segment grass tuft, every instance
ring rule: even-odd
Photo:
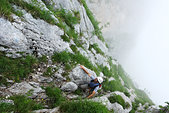
[[[53,108],[61,104],[62,101],[63,103],[64,99],[62,96],[61,91],[59,88],[49,87],[48,87],[44,90],[46,91],[46,95],[48,96],[49,100],[48,104],[50,108]]]
[[[127,102],[125,102],[123,98],[119,95],[114,94],[108,98],[111,103],[115,103],[116,102],[120,104],[121,106],[122,104],[123,109],[129,108],[130,106],[131,105]]]
[[[91,48],[95,49],[97,51],[95,52],[104,56],[104,52],[99,48],[98,44],[95,43],[95,44],[89,46],[89,50],[91,50]]]
[[[101,103],[90,101],[84,100],[81,100],[77,101],[72,101],[66,102],[62,104],[61,104],[60,108],[61,112],[68,113],[109,113],[108,109],[103,105]]]
[[[29,113],[33,110],[34,110],[42,109],[43,108],[42,104],[37,103],[34,101],[30,99],[25,96],[21,95],[15,95],[17,96],[13,96],[9,98],[14,101],[14,105],[9,103],[0,103],[0,111],[3,113],[7,113],[11,112],[18,113]]]

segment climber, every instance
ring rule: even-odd
[[[80,66],[88,75],[91,79],[92,79],[88,85],[89,89],[89,96],[86,98],[90,98],[93,97],[99,88],[100,88],[103,81],[103,78],[101,77],[95,77],[90,74],[81,64]]]

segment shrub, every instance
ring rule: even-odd
[[[61,91],[59,88],[49,87],[48,87],[44,90],[46,91],[46,95],[47,95],[50,101],[48,103],[49,107],[52,108],[57,106],[60,105],[61,102],[65,100],[64,99],[62,96]]]
[[[66,63],[65,66],[65,70],[70,71],[73,67],[68,63]]]
[[[79,18],[73,15],[72,12],[69,11],[62,8],[63,9],[58,10],[57,8],[57,11],[54,12],[57,12],[57,16],[61,18],[70,28],[74,29],[73,25],[77,24],[78,22],[79,24],[80,16]],[[78,13],[74,13],[77,15],[78,15]]]
[[[0,103],[0,110],[2,113],[6,113],[11,112],[14,110],[14,105],[13,105],[9,103]]]
[[[128,97],[130,97],[131,96],[129,92],[124,92],[124,94]]]
[[[2,85],[6,85],[7,87],[8,83],[5,77],[4,76],[0,76],[0,87]]]
[[[8,0],[1,0],[0,7],[0,16],[3,16],[9,19],[9,20],[13,19],[10,17],[12,11],[12,7],[10,3],[9,4]]]
[[[54,69],[52,67],[48,67],[44,73],[42,74],[45,76],[50,76],[55,73],[51,70]]]
[[[29,99],[26,97],[22,95],[17,95],[9,98],[12,99],[14,102],[14,109],[13,107],[14,112],[19,113],[27,113],[33,110],[42,109],[43,108],[41,104],[38,104],[34,101],[30,99]]]
[[[81,88],[78,88],[74,93],[74,94],[81,95],[82,95],[83,91]]]
[[[102,65],[98,65],[99,70],[102,72],[103,72],[104,75],[108,77],[114,76],[113,75],[113,74],[112,70],[109,70],[108,67]]]
[[[34,68],[36,63],[38,63],[38,60],[32,56],[27,56],[20,58],[14,58],[16,59],[12,58],[6,57],[4,53],[0,52],[0,74],[4,75],[4,76],[9,78],[12,79],[16,80],[17,81],[21,81],[19,80],[25,78],[28,74],[32,72]]]
[[[115,95],[113,95],[108,98],[111,103],[115,103],[116,102],[120,104],[121,106],[122,104],[123,109],[129,108],[130,106],[131,105],[127,102],[125,102],[123,98],[119,95],[113,94]]]
[[[47,63],[48,61],[47,56],[43,55],[42,57],[39,57],[39,62],[41,63],[42,62]]]
[[[70,53],[69,53],[65,51],[58,53],[54,53],[53,57],[52,55],[52,59],[55,63],[56,62],[62,63],[60,62],[66,63],[70,61],[71,59]]]
[[[97,46],[99,45],[95,43],[95,44],[89,46],[89,50],[91,50],[91,48],[95,49],[97,51],[95,52],[104,56],[104,52]]]
[[[72,101],[66,102],[61,104],[60,108],[61,112],[66,113],[109,113],[108,109],[103,105],[100,103],[91,101],[83,100],[85,101],[81,100],[80,100],[78,101]]]
[[[76,46],[75,45],[71,45],[70,47],[74,53],[77,53],[78,51]]]
[[[109,77],[113,77],[117,80],[119,80],[119,76],[117,72],[117,66],[115,65],[111,66],[110,64],[111,68],[110,66],[110,71],[107,66],[99,65],[97,65],[100,72],[101,71],[105,76]]]
[[[116,91],[125,92],[123,93],[128,92],[121,83],[120,80],[118,80],[108,81],[108,79],[105,79],[104,83],[103,81],[103,90],[106,91],[111,91],[112,92]]]
[[[130,113],[135,113],[135,111],[137,111],[138,106],[139,108],[139,104],[136,100],[135,102],[132,102],[132,111],[131,109]]]
[[[69,63],[71,64],[71,66],[78,64],[84,65],[85,66],[90,69],[95,71],[97,75],[98,73],[99,75],[99,73],[98,69],[94,66],[93,65],[87,58],[78,52],[75,54],[69,53],[65,51],[58,53],[54,53],[53,57],[52,55],[52,60],[53,62],[62,63],[66,63],[64,64]]]
[[[28,12],[31,13],[34,18],[39,18],[44,20],[51,24],[56,24],[56,22],[54,18],[52,17],[50,12],[45,10],[41,10],[40,6],[36,6],[33,4],[38,4],[37,1],[32,1],[35,3],[30,4],[26,2],[25,2],[22,0],[9,0],[10,5],[11,4],[14,4],[18,6],[19,6],[24,9]]]
[[[27,55],[29,56],[23,56],[19,58],[12,58],[5,56],[5,53],[4,52],[0,52],[0,74],[4,76],[0,77],[1,85],[2,83],[6,85],[7,85],[6,80],[6,78],[14,80],[17,82],[19,82],[19,81],[24,79],[25,78],[37,68],[40,63],[45,62],[46,64],[47,60],[47,57],[45,56],[43,56],[39,58],[37,58],[33,56]]]
[[[62,35],[61,37],[64,41],[69,42],[70,42],[70,40],[66,35]]]

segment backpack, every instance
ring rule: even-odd
[[[99,83],[99,85],[96,85],[96,86],[91,89],[94,89],[98,86],[99,86],[100,89],[102,86],[103,85]],[[91,82],[94,82],[94,80],[91,80]]]

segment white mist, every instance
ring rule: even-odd
[[[90,9],[94,12],[95,16],[101,23],[102,26],[108,22],[111,24],[109,26],[103,29],[103,33],[106,40],[110,44],[110,54],[118,60],[122,65],[125,70],[138,85],[142,89],[146,89],[146,90],[153,101],[158,105],[164,105],[164,102],[169,101],[169,89],[168,91],[169,81],[169,49],[169,0],[109,0],[88,0],[90,1],[89,5]]]

